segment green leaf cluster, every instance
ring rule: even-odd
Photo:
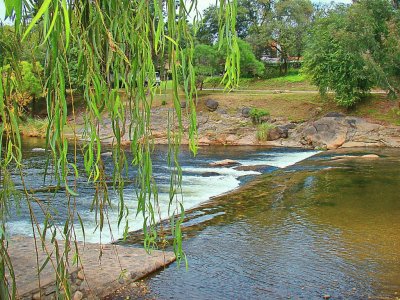
[[[268,116],[271,114],[266,110],[258,108],[252,108],[249,113],[249,115],[253,122],[253,124],[258,124],[262,123],[262,117]]]
[[[398,26],[398,14],[388,0],[362,0],[350,6],[339,6],[318,19],[314,25],[304,58],[304,69],[310,76],[312,82],[318,86],[322,95],[331,90],[335,92],[335,99],[338,104],[345,107],[351,107],[361,100],[375,85],[388,90],[394,94],[398,93],[398,83],[400,68],[398,62],[400,55],[398,44],[399,37]]]

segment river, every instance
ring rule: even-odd
[[[398,190],[400,179],[400,153],[396,150],[368,149],[318,153],[296,149],[271,149],[251,147],[209,147],[201,149],[198,157],[194,161],[186,150],[182,150],[181,163],[184,171],[183,188],[187,218],[184,224],[184,248],[188,257],[189,269],[175,264],[149,277],[145,283],[149,292],[141,297],[147,299],[319,299],[329,295],[333,299],[394,299],[400,296],[400,199]],[[43,175],[44,154],[30,151],[39,145],[32,141],[25,145],[25,171],[28,176],[28,184],[36,188],[43,183],[37,179]],[[87,241],[99,241],[99,233],[94,231],[95,225],[93,217],[88,211],[93,193],[81,178],[79,189],[79,207],[87,227]],[[156,179],[161,191],[167,190],[168,174],[165,164],[166,149],[160,146],[154,154]],[[246,171],[239,171],[232,168],[211,168],[208,163],[225,158],[238,160],[244,165],[269,165]],[[19,214],[9,221],[9,230],[15,234],[29,234],[30,229],[26,211],[22,209]],[[53,195],[42,194],[37,196],[47,198],[57,210],[61,220],[66,208],[63,191]],[[382,157],[375,160],[361,159],[331,160],[332,156],[347,154],[358,155],[374,152]],[[140,233],[132,233],[127,243],[139,245]],[[141,228],[141,220],[131,220],[131,232]],[[126,290],[112,298],[123,298],[135,294],[131,291]],[[103,232],[102,241],[112,241],[113,237]],[[112,225],[116,222],[117,214],[111,211],[110,218]],[[160,192],[161,206],[165,211],[164,199],[167,195]],[[118,238],[122,234],[113,226],[114,237]],[[132,199],[134,192],[127,188],[126,195]]]

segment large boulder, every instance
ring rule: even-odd
[[[268,141],[273,141],[282,138],[287,138],[288,136],[288,129],[284,126],[277,126],[269,130],[267,138]]]
[[[219,104],[218,102],[212,99],[209,99],[205,101],[205,105],[209,111],[213,112],[214,111],[218,108]]]
[[[335,149],[344,146],[344,147],[355,146],[382,146],[395,144],[397,147],[400,146],[400,140],[396,139],[399,135],[399,129],[392,128],[369,122],[363,119],[355,117],[347,117],[337,113],[332,113],[316,121],[309,123],[302,128],[298,138],[302,144],[315,148]]]

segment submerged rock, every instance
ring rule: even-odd
[[[201,176],[204,177],[220,176],[222,174],[220,174],[216,172],[204,172],[206,173],[202,173]]]
[[[330,159],[333,160],[340,160],[357,159],[378,159],[381,157],[375,154],[367,154],[365,155],[348,155],[334,156]]]
[[[223,160],[214,162],[209,164],[211,166],[219,166],[223,167],[228,166],[239,165],[241,164],[237,161],[229,159],[225,159]]]

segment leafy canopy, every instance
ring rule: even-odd
[[[398,62],[400,55],[398,44],[399,39],[398,22],[399,14],[387,0],[362,0],[350,6],[339,6],[333,10],[329,11],[327,15],[319,18],[315,23],[308,44],[304,60],[304,66],[306,71],[322,93],[332,89],[335,93],[335,98],[337,103],[342,106],[348,107],[352,106],[362,99],[364,95],[376,85],[388,90],[392,95],[399,94],[399,76],[400,66]]]

